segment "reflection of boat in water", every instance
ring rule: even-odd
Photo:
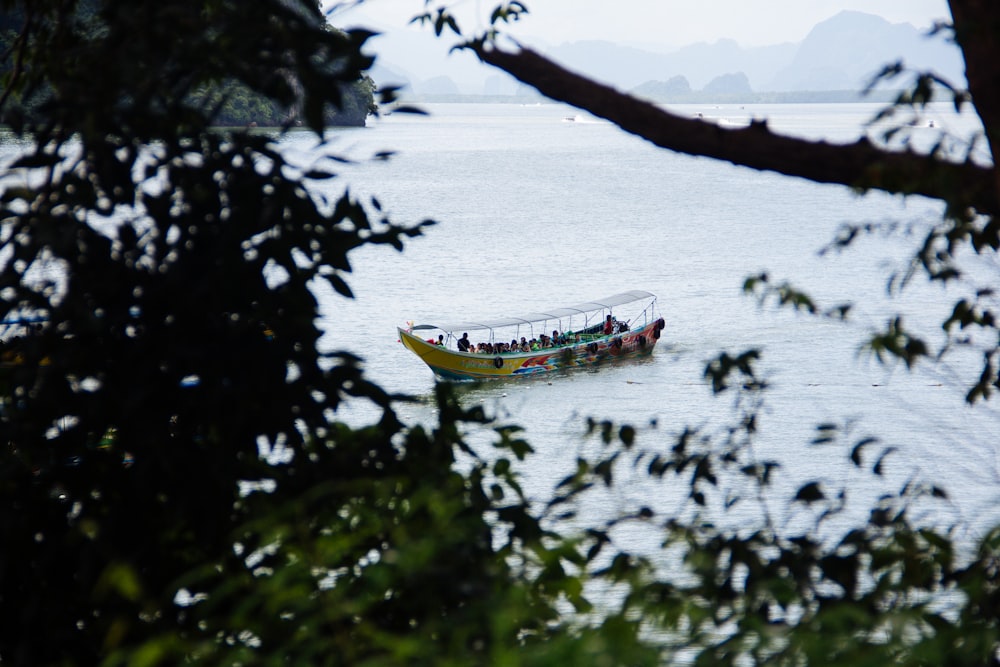
[[[656,313],[656,297],[648,292],[634,290],[605,298],[539,313],[489,320],[417,325],[398,329],[401,343],[423,360],[440,379],[461,380],[522,376],[601,363],[605,361],[651,354],[666,323]],[[486,338],[481,351],[462,351],[469,331]],[[528,350],[509,351],[507,341],[528,343]],[[551,331],[557,334],[555,342],[545,341]],[[529,345],[535,339],[537,346]]]

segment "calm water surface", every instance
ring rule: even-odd
[[[858,351],[865,335],[895,312],[905,313],[907,323],[934,339],[954,294],[916,281],[903,298],[887,299],[886,282],[922,240],[919,230],[940,217],[940,205],[925,199],[854,194],[842,187],[826,186],[663,151],[604,122],[558,105],[428,105],[429,117],[395,114],[336,136],[332,147],[360,160],[341,172],[356,197],[376,196],[393,221],[410,223],[430,217],[439,223],[400,254],[388,249],[366,249],[355,257],[354,303],[321,292],[328,346],[351,349],[365,358],[369,375],[390,390],[429,397],[435,382],[429,370],[397,342],[394,327],[410,321],[514,314],[640,288],[656,293],[668,326],[654,355],[648,360],[543,379],[494,383],[463,390],[463,401],[480,402],[502,418],[524,426],[537,452],[524,472],[527,488],[540,495],[572,468],[576,454],[597,452],[599,443],[580,439],[586,416],[657,427],[642,436],[645,445],[667,447],[686,424],[712,427],[731,415],[729,399],[712,399],[702,377],[705,362],[723,350],[762,349],[764,373],[772,384],[757,454],[785,464],[785,492],[805,479],[819,479],[836,488],[848,483],[859,506],[915,477],[929,476],[947,488],[954,502],[928,519],[959,523],[973,536],[1000,519],[996,491],[1000,473],[996,444],[1000,421],[993,406],[965,406],[963,382],[973,379],[979,357],[957,358],[952,368],[911,372],[881,365]],[[713,116],[731,124],[766,116],[772,129],[799,136],[840,142],[856,140],[878,107],[858,104],[712,108],[680,107],[680,114]],[[762,307],[740,290],[745,276],[764,270],[809,292],[823,305],[857,304],[850,323],[844,325]],[[900,448],[884,480],[853,474],[843,447],[810,447],[817,423],[851,421],[853,440],[870,434]],[[897,221],[915,233],[867,239],[845,253],[818,255],[843,223]],[[643,500],[668,509],[677,498],[659,486],[629,483],[588,509],[593,516]],[[912,142],[927,145],[944,129],[966,137],[976,126],[972,119],[933,109],[934,127],[913,128]],[[429,422],[435,417],[428,401],[405,409],[408,419]],[[995,283],[998,275],[995,261],[975,260],[981,279]],[[288,139],[289,148],[308,154],[313,141],[299,134]],[[388,162],[370,162],[364,158],[387,148],[398,153]],[[364,419],[360,408],[345,417]],[[794,526],[794,510],[782,519]]]

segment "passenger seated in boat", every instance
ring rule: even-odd
[[[615,327],[612,316],[610,314],[606,316],[603,332],[606,335],[610,335],[614,333]]]
[[[435,343],[439,346],[445,346],[445,343],[443,334],[438,336],[438,341]]]
[[[530,346],[528,342],[525,338],[522,337],[522,341],[520,345],[520,351],[523,352],[530,352],[531,350]]]
[[[457,342],[457,347],[459,351],[464,352],[469,352],[471,344],[468,337],[468,332],[462,334],[462,336]]]

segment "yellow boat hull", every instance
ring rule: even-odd
[[[660,319],[646,325],[621,334],[600,337],[589,341],[524,353],[514,353],[497,355],[459,352],[423,339],[402,328],[398,328],[400,342],[422,360],[439,378],[447,380],[473,380],[525,376],[596,364],[614,359],[644,356],[651,354],[664,327],[664,321]]]

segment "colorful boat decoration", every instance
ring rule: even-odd
[[[438,378],[446,380],[473,380],[525,376],[596,364],[617,359],[651,355],[665,325],[664,319],[656,314],[656,296],[645,291],[633,290],[601,299],[523,316],[481,321],[465,321],[410,325],[398,328],[400,342],[422,360]]]

